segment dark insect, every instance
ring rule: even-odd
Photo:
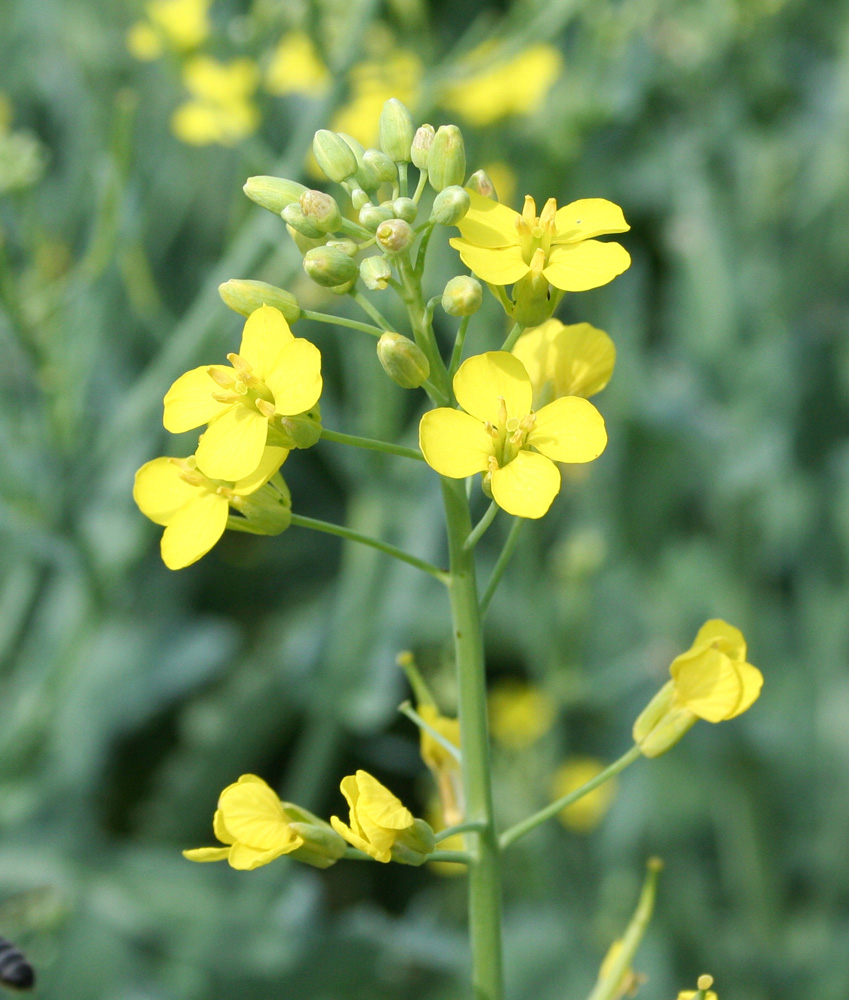
[[[0,937],[0,983],[5,986],[22,990],[27,990],[33,987],[35,980],[34,970],[18,947],[4,938]]]

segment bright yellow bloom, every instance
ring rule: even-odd
[[[562,69],[562,58],[558,50],[547,44],[534,45],[505,60],[498,60],[498,43],[489,40],[471,51],[458,66],[461,76],[457,83],[450,84],[442,91],[440,103],[445,107],[460,114],[473,125],[484,126],[510,115],[529,115],[540,108]]]
[[[215,837],[226,847],[208,847],[182,851],[187,859],[200,862],[227,860],[231,867],[242,870],[252,870],[285,854],[290,854],[304,844],[304,840],[290,829],[283,804],[274,791],[260,778],[251,774],[245,774],[222,791],[213,821]]]
[[[464,815],[464,802],[461,767],[458,759],[428,733],[425,729],[420,729],[420,751],[422,759],[433,775],[438,787],[444,821],[446,825],[451,826],[461,823]],[[460,749],[460,725],[458,719],[442,716],[434,705],[419,704],[417,710],[422,719],[450,743]]]
[[[349,827],[335,816],[331,817],[331,824],[334,830],[352,845],[378,861],[386,863],[393,859],[407,863],[421,864],[433,849],[433,832],[423,820],[415,819],[410,811],[386,787],[365,771],[357,770],[356,775],[344,777],[340,786],[349,806]]]
[[[530,747],[551,729],[556,717],[556,706],[550,697],[537,686],[517,679],[507,679],[494,684],[488,695],[488,714],[491,733],[494,740],[509,750],[519,751]]]
[[[274,51],[265,75],[265,87],[271,94],[282,95],[297,93],[312,97],[322,97],[328,90],[332,79],[329,71],[322,61],[313,41],[308,34],[301,31],[292,31],[282,37]]]
[[[208,15],[210,0],[152,0],[144,7],[148,20],[138,22],[131,27],[127,36],[127,43],[130,53],[138,59],[147,60],[158,58],[167,47],[179,52],[185,52],[196,48],[208,37],[210,29]]]
[[[616,793],[616,779],[610,779],[582,797],[559,813],[560,822],[566,827],[578,833],[588,833],[595,829],[608,810]],[[594,758],[576,756],[566,761],[555,773],[552,783],[552,798],[556,800],[567,795],[588,783],[605,769],[605,764]]]
[[[690,650],[675,658],[670,667],[671,679],[655,696],[633,725],[633,736],[646,756],[656,756],[668,749],[699,719],[715,723],[733,718],[747,710],[759,696],[763,681],[761,672],[746,661],[746,643],[741,631],[721,620],[713,619],[702,625]]]
[[[607,439],[603,418],[591,403],[578,397],[563,397],[533,412],[531,382],[521,362],[508,352],[496,351],[468,358],[460,367],[453,380],[454,393],[462,410],[441,407],[425,413],[420,424],[420,447],[428,464],[443,476],[461,479],[481,471],[496,503],[510,514],[533,519],[544,515],[560,488],[560,475],[554,462],[581,463],[593,460],[603,452]]]
[[[569,204],[558,210],[555,199],[549,198],[538,218],[534,199],[526,195],[523,212],[519,214],[500,203],[470,191],[471,209],[457,225],[462,238],[454,238],[449,241],[459,252],[463,261],[480,279],[494,285],[511,285],[532,273],[539,274],[551,285],[563,291],[581,291],[604,285],[630,266],[630,256],[619,243],[601,242],[593,237],[630,230],[619,207],[604,199],[583,199]]]
[[[252,474],[260,462],[269,430],[282,427],[281,417],[299,415],[316,405],[322,388],[320,351],[303,338],[295,338],[280,310],[264,305],[250,315],[244,327],[239,353],[227,355],[232,367],[222,365],[200,366],[181,376],[171,387],[165,397],[164,426],[173,433],[179,433],[209,422],[209,427],[201,439],[196,455],[198,468],[209,478],[235,481]]]
[[[193,98],[178,107],[172,117],[172,129],[177,137],[188,144],[197,145],[219,144],[231,146],[256,130],[260,120],[259,111],[250,99],[256,89],[259,79],[259,68],[251,59],[238,59],[227,64],[221,63],[207,56],[198,56],[190,61],[183,70],[183,80]]]
[[[288,450],[280,447],[266,447],[259,464],[251,474],[235,482],[209,479],[198,470],[195,457],[181,458],[161,457],[146,463],[136,473],[133,496],[142,513],[156,523],[166,527],[160,544],[163,562],[172,570],[184,568],[196,562],[214,546],[226,529],[232,508],[246,515],[249,524],[253,513],[260,517],[259,533],[274,534],[286,529],[291,503],[287,487],[279,475],[263,494],[258,494],[273,478],[288,455]]]
[[[414,107],[418,99],[424,68],[421,60],[417,54],[409,50],[392,49],[379,59],[359,63],[352,68],[349,79],[351,96],[348,102],[335,113],[331,126],[333,130],[351,135],[366,147],[374,146],[377,142],[379,117],[385,102],[392,98],[398,98],[405,106]]]
[[[612,374],[616,355],[614,343],[605,332],[586,323],[566,325],[556,319],[550,319],[539,326],[528,330],[519,338],[511,352],[522,361],[528,373],[534,390],[534,406],[560,396],[575,396],[590,397],[605,388]]]

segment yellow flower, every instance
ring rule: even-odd
[[[757,668],[746,662],[746,642],[740,631],[722,620],[713,619],[702,625],[690,650],[675,658],[670,667],[671,679],[657,694],[636,720],[633,730],[634,739],[646,756],[653,757],[665,752],[699,719],[715,723],[733,718],[747,710],[759,696],[764,678]]]
[[[510,750],[522,750],[531,746],[550,730],[556,718],[556,705],[538,686],[514,679],[507,679],[494,685],[488,696],[488,709],[490,728],[494,740]]]
[[[285,854],[290,854],[304,844],[304,840],[291,830],[282,801],[261,778],[247,773],[222,791],[213,821],[215,837],[226,847],[208,847],[182,851],[183,856],[192,861],[208,862],[226,859],[231,867],[242,870],[252,870]]]
[[[175,110],[171,122],[174,133],[182,141],[194,145],[206,145],[215,143],[228,146],[233,145],[256,130],[260,121],[259,111],[250,99],[259,83],[259,68],[251,59],[237,59],[225,65],[207,56],[198,56],[187,64],[183,72],[184,83],[193,97]]]
[[[446,825],[451,826],[461,823],[464,815],[464,801],[461,768],[458,760],[425,730],[420,729],[420,751],[422,759],[432,773],[438,787],[443,817]],[[460,745],[460,720],[440,715],[435,705],[421,704],[416,707],[420,717],[450,743],[459,749]]]
[[[559,819],[564,826],[578,833],[588,833],[595,829],[609,808],[616,793],[616,779],[610,779],[560,812]],[[566,796],[589,782],[604,770],[605,764],[594,758],[576,756],[566,761],[555,773],[552,783],[552,796],[555,800]]]
[[[165,526],[161,542],[161,555],[167,567],[173,570],[187,567],[197,561],[215,545],[228,525],[231,507],[245,515],[245,528],[265,534],[277,534],[288,526],[291,503],[288,490],[282,478],[277,476],[273,484],[268,485],[288,455],[288,450],[280,447],[266,447],[256,469],[249,475],[237,481],[211,480],[199,472],[194,456],[185,459],[161,457],[146,463],[136,473],[133,496],[142,513],[156,523]]]
[[[473,125],[484,126],[510,115],[530,115],[541,107],[549,90],[561,72],[562,58],[558,50],[547,44],[534,45],[505,60],[498,60],[498,44],[489,40],[471,51],[458,67],[462,78],[456,83],[450,84],[442,91],[440,103],[445,107],[460,114]]]
[[[519,338],[511,352],[525,365],[534,390],[534,405],[563,396],[575,396],[590,397],[605,388],[612,374],[616,355],[614,343],[605,332],[586,323],[565,325],[556,319],[550,319],[539,326],[528,330]]]
[[[582,291],[606,284],[630,266],[630,256],[619,243],[601,242],[593,237],[601,235],[626,232],[629,228],[619,207],[604,199],[583,199],[569,204],[558,210],[555,199],[549,198],[538,218],[534,199],[526,195],[523,212],[519,214],[499,203],[471,191],[471,209],[457,225],[462,236],[449,241],[459,252],[464,263],[482,280],[495,285],[508,285],[519,281],[532,273],[538,273],[551,285],[563,291]]]
[[[292,31],[282,37],[274,51],[265,75],[265,87],[271,94],[282,95],[295,93],[313,97],[323,96],[329,89],[331,78],[329,71],[322,61],[310,36],[300,31]]]
[[[688,991],[680,991],[676,1000],[693,1000],[693,998],[697,996],[697,991],[690,990]],[[705,1000],[719,1000],[717,995],[713,990],[709,990],[704,993]]]
[[[184,52],[198,47],[209,35],[208,11],[211,0],[153,0],[144,7],[148,20],[138,22],[131,26],[127,36],[128,49],[132,55],[141,60],[151,60],[159,57],[167,47],[179,52]]]
[[[209,423],[209,427],[201,440],[196,454],[197,464],[201,472],[209,478],[236,481],[252,474],[260,462],[269,430],[283,428],[280,418],[303,413],[315,405],[321,393],[320,354],[316,346],[301,338],[295,338],[281,312],[265,305],[252,313],[245,324],[239,353],[227,355],[232,367],[222,365],[200,366],[181,376],[170,388],[164,399],[164,427],[175,434]]]
[[[563,397],[533,412],[531,382],[521,362],[508,352],[498,351],[470,357],[460,367],[453,380],[454,393],[462,410],[440,407],[425,413],[420,424],[420,447],[428,464],[439,473],[450,478],[464,478],[479,472],[484,473],[494,501],[510,514],[530,518],[543,517],[560,488],[560,475],[554,462],[589,462],[603,452],[607,439],[603,418],[591,403],[578,397]]]
[[[702,997],[706,1000],[718,1000],[717,995],[714,991],[709,988],[713,985],[713,977],[709,975],[701,975],[697,981],[698,991],[691,990],[679,992],[677,1000],[692,1000],[696,997]]]
[[[424,820],[414,818],[412,814],[386,787],[365,771],[357,770],[356,775],[344,777],[340,786],[349,806],[349,827],[335,816],[331,817],[331,824],[334,830],[352,845],[380,862],[387,863],[392,860],[421,865],[433,850],[434,844],[432,829]]]
[[[384,103],[393,97],[410,107],[414,106],[418,99],[423,70],[422,61],[416,53],[401,49],[389,50],[382,58],[357,64],[352,69],[350,75],[350,100],[334,114],[331,126],[333,130],[351,135],[366,147],[375,146],[378,136],[378,122]]]

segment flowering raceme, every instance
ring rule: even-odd
[[[442,407],[431,410],[422,417],[419,434],[421,450],[430,467],[448,478],[463,478],[481,472],[495,502],[510,514],[535,519],[545,515],[560,488],[560,475],[554,462],[581,463],[596,459],[604,449],[607,439],[603,418],[592,404],[580,397],[563,397],[533,412],[531,382],[522,363],[509,352],[497,351],[471,357],[460,366],[453,380],[454,393],[462,410]]]
[[[601,391],[608,383],[614,367],[616,354],[613,342],[605,332],[586,323],[566,325],[556,319],[551,319],[538,326],[524,332],[511,351],[525,366],[533,386],[535,407],[560,396],[576,396],[589,397]]]
[[[266,305],[252,313],[245,324],[238,354],[227,355],[232,367],[220,365],[198,367],[180,377],[170,388],[164,399],[164,427],[176,434],[210,422],[196,453],[197,466],[203,474],[213,479],[236,481],[250,475],[258,467],[270,430],[285,431],[288,424],[284,418],[303,414],[317,403],[322,389],[320,352],[306,339],[294,338],[281,312]]]

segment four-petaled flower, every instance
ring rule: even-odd
[[[563,397],[533,412],[531,383],[523,364],[509,352],[497,351],[471,357],[460,366],[453,380],[454,393],[462,410],[443,407],[426,412],[420,423],[420,446],[427,463],[443,476],[461,479],[479,472],[485,473],[494,501],[508,513],[527,518],[543,517],[560,488],[560,475],[554,462],[583,463],[597,458],[604,449],[607,439],[603,418],[592,404],[580,397]]]
[[[527,195],[521,215],[499,203],[471,191],[471,209],[457,225],[462,237],[449,240],[473,273],[490,284],[502,286],[518,282],[532,272],[539,274],[554,287],[563,291],[581,291],[601,286],[626,270],[630,264],[629,253],[617,242],[600,242],[595,236],[626,232],[629,228],[619,207],[604,199],[583,199],[569,204],[558,210],[555,199],[549,198],[538,218],[534,199]]]
[[[274,534],[288,527],[288,514],[291,503],[285,483],[278,477],[271,496],[260,501],[247,499],[266,486],[286,459],[289,450],[278,447],[266,447],[262,453],[258,466],[248,475],[235,482],[209,479],[200,472],[194,456],[186,458],[160,457],[146,463],[136,473],[133,496],[142,513],[156,523],[165,526],[161,542],[161,555],[167,567],[173,570],[184,568],[197,561],[215,545],[227,527],[231,506],[245,514],[258,513],[264,514],[263,533]]]
[[[245,324],[239,353],[227,355],[232,367],[222,365],[200,366],[181,376],[171,387],[165,397],[164,427],[176,434],[209,423],[196,452],[197,467],[211,479],[235,481],[251,475],[260,463],[270,428],[282,427],[281,418],[303,414],[317,403],[322,387],[320,351],[307,340],[294,337],[281,311],[267,305],[252,313]]]
[[[586,323],[567,325],[556,319],[550,319],[537,327],[528,329],[518,340],[512,350],[513,354],[521,360],[527,371],[533,387],[535,407],[554,398],[573,395],[588,398],[605,388],[613,372],[616,354],[614,343],[605,332]]]

